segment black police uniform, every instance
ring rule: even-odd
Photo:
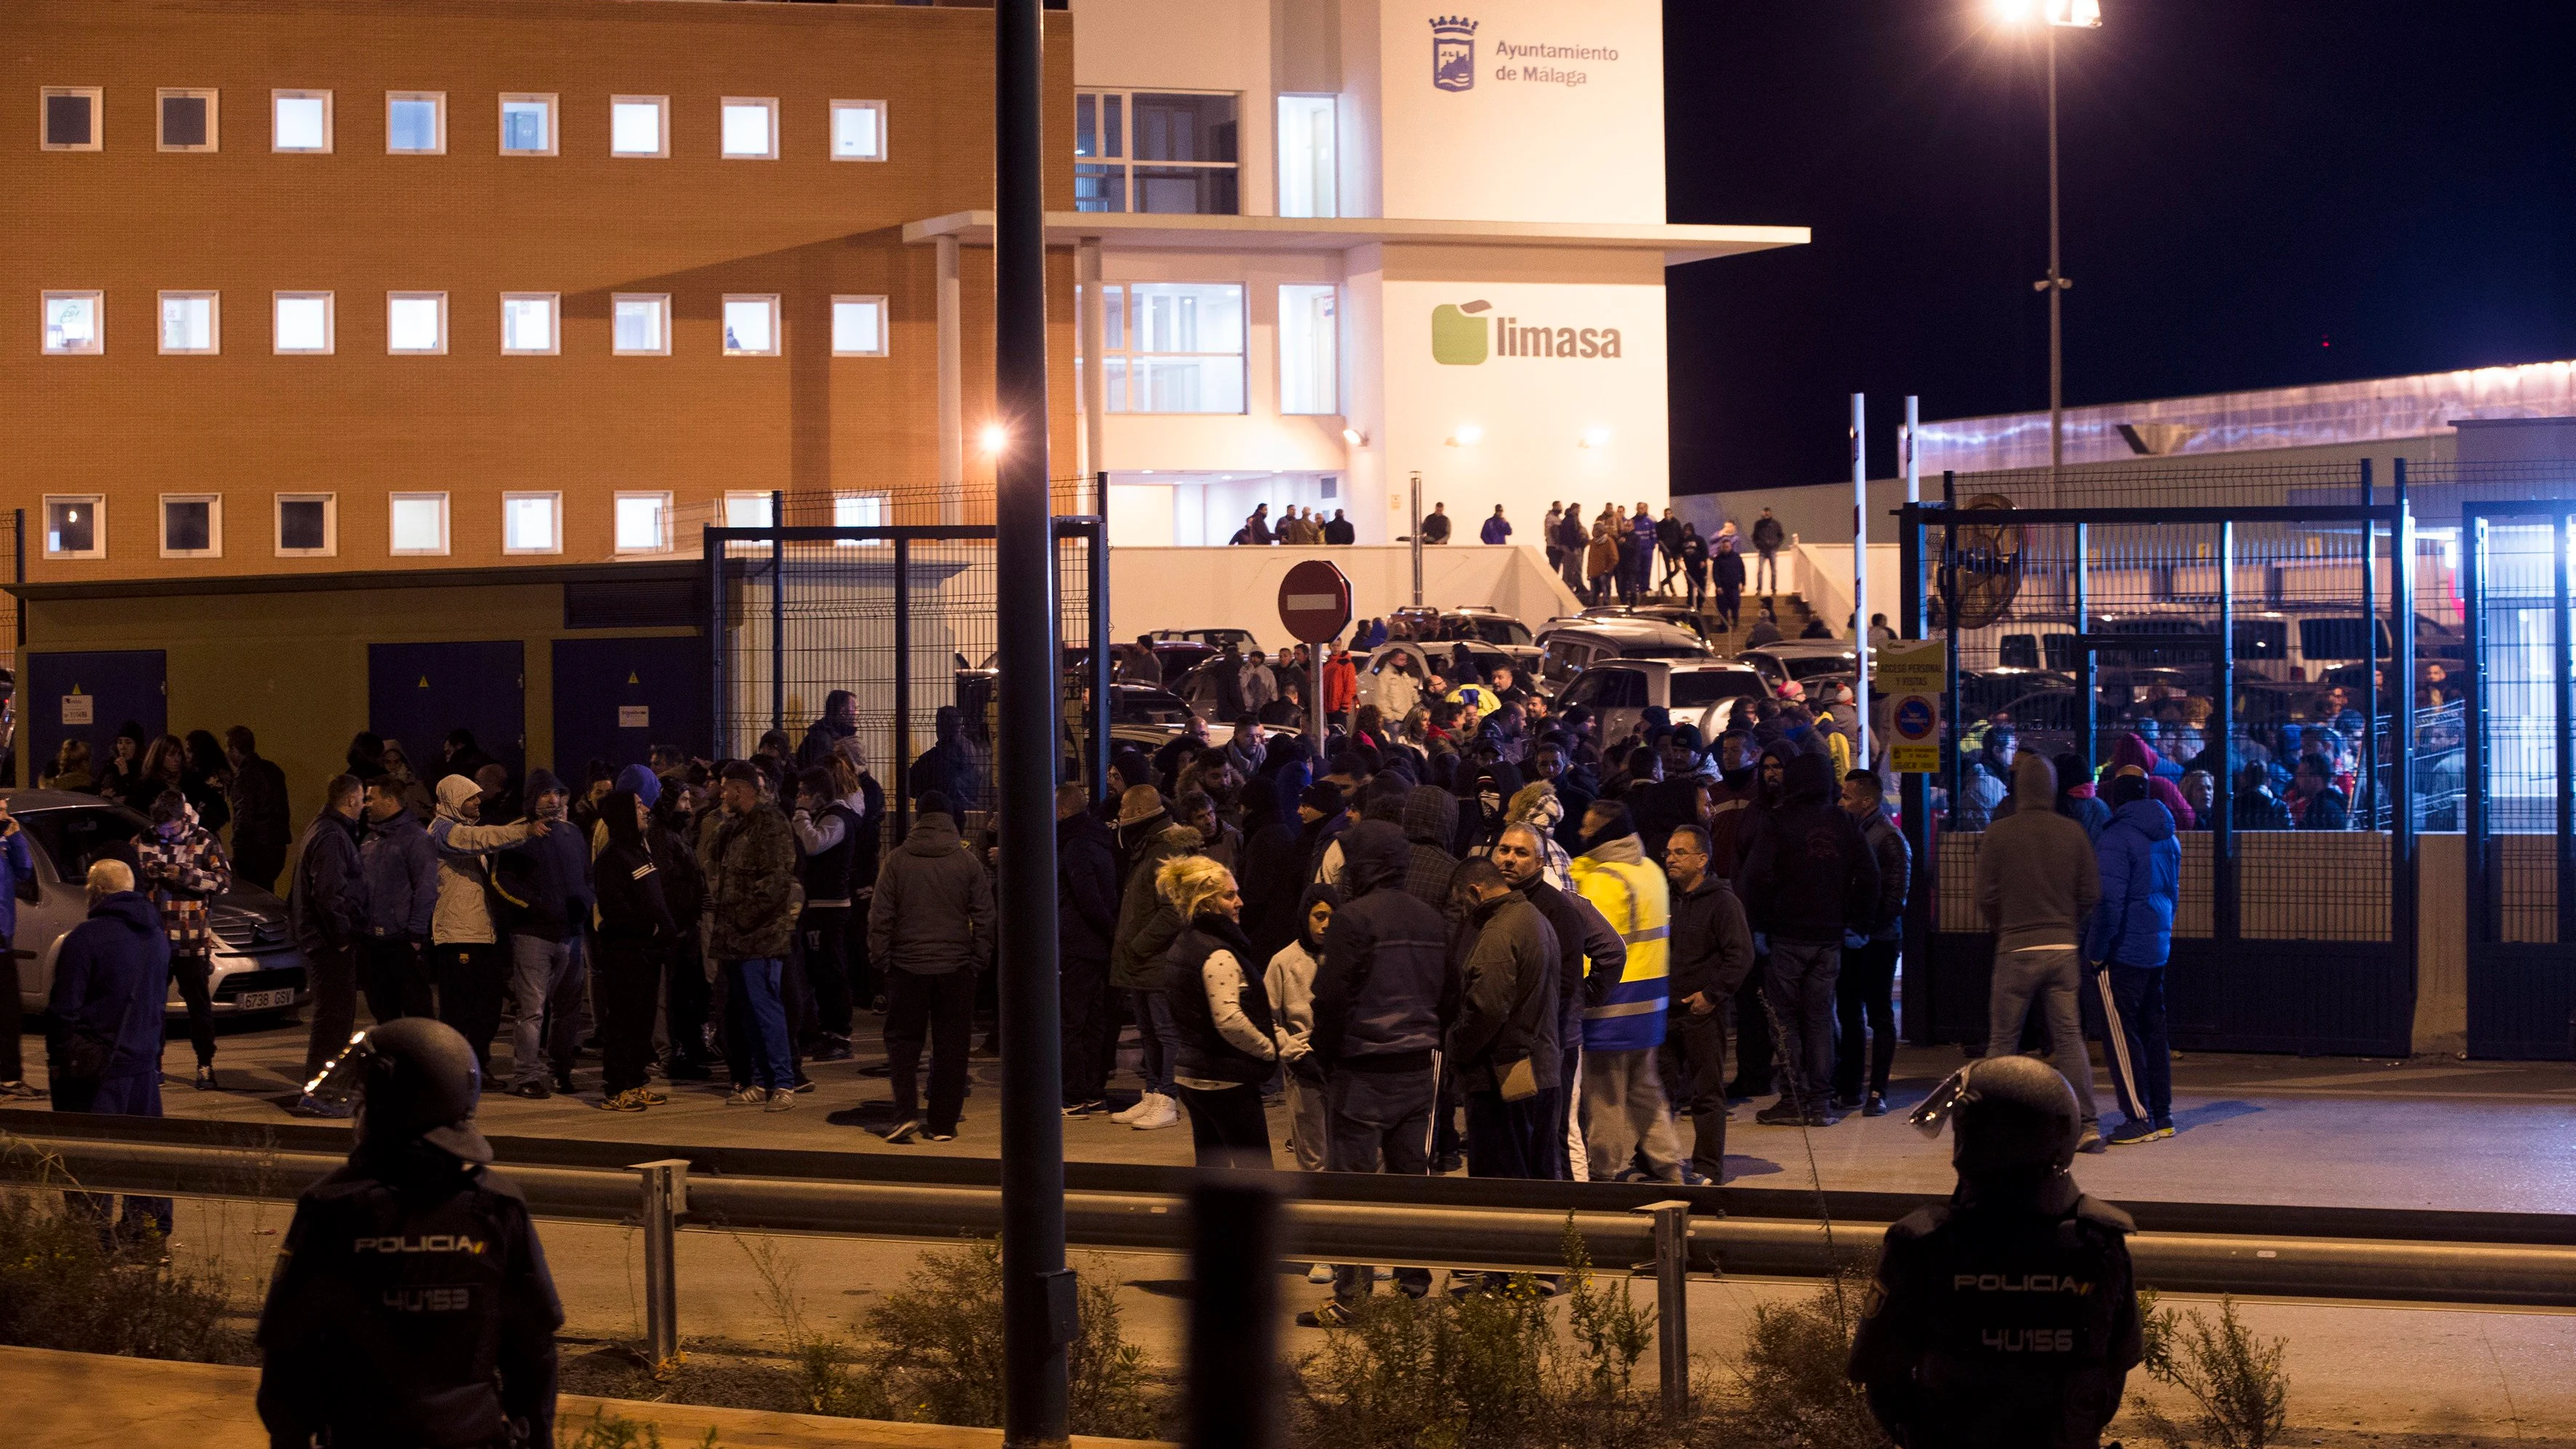
[[[1850,1376],[1864,1384],[1874,1416],[1905,1449],[2093,1449],[2122,1402],[2127,1372],[2142,1358],[2141,1328],[2126,1236],[2135,1226],[2123,1212],[2083,1196],[2063,1170],[2037,1181],[2005,1187],[1966,1178],[1951,1203],[1920,1210],[1890,1228],[1851,1353]]]
[[[564,1316],[519,1189],[491,1170],[418,1140],[358,1150],[348,1164],[302,1194],[262,1312],[257,1338],[266,1360],[256,1403],[274,1449],[302,1449],[316,1441],[335,1449],[460,1449],[464,1446],[551,1445],[556,1389],[555,1334]]]

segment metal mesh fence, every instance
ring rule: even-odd
[[[2554,533],[2566,520],[2544,516],[2491,519],[2486,526],[2475,644],[2485,666],[2481,677],[2482,751],[2480,769],[2487,833],[2492,837],[2498,938],[2508,942],[2553,943],[2557,940],[2556,857],[2559,715],[2558,660],[2564,649],[2555,572],[2562,557]]]
[[[2339,506],[2362,503],[2365,473],[2355,464],[2271,463],[2232,464],[2224,467],[2140,463],[2022,469],[1955,475],[1956,499],[1964,507],[1979,495],[1997,495],[2017,508],[2134,508],[2160,506],[2220,507]],[[2384,499],[2390,480],[2376,479]]]

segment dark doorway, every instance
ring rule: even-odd
[[[457,727],[470,730],[483,751],[518,775],[524,767],[524,659],[522,642],[508,641],[370,645],[369,652],[369,729],[382,736],[400,740],[416,771],[433,784],[445,773],[440,767],[446,735]]]
[[[113,758],[112,741],[120,727],[129,721],[139,724],[147,741],[167,731],[165,653],[159,650],[126,651],[35,653],[28,656],[26,676],[20,682],[19,706],[21,721],[30,733],[32,770],[39,778],[48,770],[65,738],[87,740],[92,750],[91,772],[95,779]]]
[[[556,773],[573,781],[592,759],[606,760],[614,769],[645,762],[651,744],[670,744],[694,759],[712,755],[712,708],[706,643],[700,636],[560,639],[553,644],[553,756]]]

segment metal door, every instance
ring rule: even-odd
[[[557,639],[552,647],[553,755],[555,773],[575,782],[591,760],[603,760],[613,768],[645,763],[650,745],[668,743],[692,758],[709,756],[713,748],[708,649],[703,637],[674,637]]]
[[[369,728],[378,735],[400,740],[417,773],[433,781],[442,774],[443,743],[452,729],[469,730],[483,751],[518,775],[524,761],[524,671],[522,642],[498,641],[370,645],[369,650]]]
[[[2467,879],[2467,1038],[2472,1056],[2523,1059],[2576,1059],[2576,830],[2576,748],[2571,748],[2571,689],[2570,534],[2576,511],[2563,504],[2467,505],[2462,516],[2462,592],[2471,658],[2462,789]]]
[[[65,738],[81,738],[91,746],[93,777],[104,771],[113,756],[112,741],[123,725],[138,724],[146,742],[167,731],[165,653],[159,650],[92,652],[31,653],[18,698],[22,724],[29,731],[34,772],[39,778],[48,770]]]

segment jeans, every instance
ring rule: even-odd
[[[1177,1090],[1191,1124],[1195,1164],[1202,1167],[1270,1168],[1273,1164],[1266,1114],[1259,1085],[1238,1085],[1215,1090],[1181,1086]]]
[[[1555,1140],[1560,1136],[1562,1092],[1551,1087],[1519,1101],[1506,1101],[1499,1092],[1472,1090],[1465,1093],[1465,1113],[1469,1145],[1468,1168],[1471,1177],[1540,1180],[1552,1179],[1557,1151]]]
[[[2067,946],[1996,952],[1992,977],[1987,1055],[2000,1057],[2018,1051],[2023,1027],[2035,1000],[2044,1012],[2052,1059],[2076,1094],[2082,1127],[2093,1128],[2098,1122],[2089,1057],[2082,1030],[2078,1001],[2079,980],[2082,970],[2077,947]]]
[[[1769,968],[1769,954],[1758,954],[1751,973],[1734,998],[1734,1015],[1736,1026],[1736,1056],[1735,1077],[1729,1088],[1729,1096],[1747,1098],[1769,1094],[1774,1077],[1775,1057],[1770,1014],[1766,1006],[1766,984]]]
[[[962,1109],[966,1091],[977,973],[968,969],[927,976],[896,968],[887,971],[888,1010],[883,1031],[896,1116],[899,1122],[918,1116],[918,1067],[926,1039],[931,1055],[927,1125],[932,1134],[954,1134]]]
[[[508,960],[503,946],[497,942],[440,943],[431,947],[427,958],[436,984],[438,1019],[457,1030],[473,1048],[483,1080],[491,1081],[490,1045],[497,1030],[508,979]]]
[[[1734,631],[1740,619],[1741,585],[1727,585],[1718,588],[1716,596],[1716,611],[1728,632]]]
[[[652,1034],[655,1001],[659,991],[663,948],[650,941],[603,939],[593,941],[591,988],[598,1015],[603,1061],[603,1090],[607,1096],[646,1086],[654,1057]]]
[[[173,952],[170,963],[171,972],[179,987],[186,1010],[189,1036],[196,1064],[200,1069],[210,1067],[216,1055],[210,997],[211,960],[206,954]]]
[[[1839,1032],[1834,1081],[1836,1096],[1848,1101],[1860,1098],[1863,1091],[1863,1024],[1868,1030],[1867,1091],[1884,1095],[1887,1089],[1896,1042],[1892,999],[1893,981],[1901,944],[1900,940],[1872,940],[1860,947],[1847,949],[1835,992]]]
[[[512,993],[516,1013],[512,1034],[513,1068],[511,1087],[544,1082],[549,1063],[558,1074],[570,1072],[578,1052],[585,971],[577,938],[557,941],[516,933],[511,937]]]
[[[1767,594],[1777,591],[1777,550],[1757,548],[1754,581],[1754,590]]]
[[[2115,1090],[2127,1121],[2167,1125],[2172,1115],[2170,1062],[2163,967],[2131,967],[2114,962],[2093,976],[2109,1025],[2106,1040]]]
[[[1285,1097],[1290,1119],[1290,1146],[1297,1166],[1304,1171],[1324,1171],[1328,1136],[1328,1114],[1326,1086],[1322,1076],[1307,1077],[1293,1067],[1284,1070]]]
[[[1141,1070],[1144,1081],[1144,1091],[1149,1094],[1173,1095],[1173,1065],[1177,1057],[1179,1038],[1166,994],[1159,990],[1131,990],[1132,1010],[1138,1028],[1142,1052]]]
[[[1437,1089],[1433,1070],[1371,1071],[1353,1069],[1346,1060],[1332,1075],[1326,1087],[1328,1119],[1327,1171],[1427,1175],[1430,1122]],[[1373,1268],[1362,1265],[1337,1265],[1334,1270],[1335,1300],[1354,1306],[1374,1290]],[[1432,1275],[1426,1267],[1399,1267],[1394,1275],[1402,1290],[1418,1298],[1429,1291]]]
[[[1110,1059],[1105,1047],[1102,1019],[1109,1011],[1106,960],[1066,956],[1061,959],[1059,971],[1061,1037],[1061,1093],[1064,1106],[1096,1102],[1103,1098]]]
[[[1677,1002],[1668,1016],[1662,1064],[1668,1068],[1665,1081],[1673,1109],[1690,1113],[1695,1135],[1690,1168],[1713,1184],[1722,1181],[1728,1111],[1725,1090],[1726,1011],[1722,1008],[1699,1016]]]
[[[101,1113],[160,1118],[163,1114],[158,1071],[146,1071],[102,1080],[75,1083],[57,1078],[50,1083],[50,1107],[57,1113]],[[120,1220],[112,1224],[109,1218],[117,1203],[113,1194],[68,1192],[63,1195],[67,1209],[96,1223],[101,1245],[113,1251],[119,1239],[134,1240],[147,1227],[158,1231],[165,1240],[172,1232],[174,1204],[170,1197],[125,1196]]]
[[[795,1076],[783,993],[785,966],[780,958],[749,958],[724,963],[729,995],[739,1006],[748,1038],[750,1078],[748,1084],[771,1090],[792,1090]]]
[[[847,939],[852,910],[846,906],[807,906],[800,921],[806,976],[812,993],[814,1014],[819,1032],[844,1039],[850,1035],[853,1016],[853,985],[849,970]]]
[[[355,945],[359,982],[372,1017],[378,1024],[408,1016],[435,1016],[434,997],[420,949],[409,936],[363,938]]]
[[[1708,584],[1707,567],[1703,564],[1687,566],[1685,570],[1687,606],[1695,612],[1703,611],[1706,605]]]
[[[351,946],[319,945],[306,949],[308,987],[311,993],[308,1045],[302,1080],[309,1082],[320,1076],[324,1067],[339,1055],[354,1031],[357,1001],[355,953]]]
[[[1679,1142],[1668,1115],[1654,1047],[1615,1051],[1587,1050],[1582,1067],[1584,1123],[1592,1181],[1613,1181],[1630,1168],[1632,1159],[1642,1152],[1648,1175],[1659,1181],[1679,1182]]]
[[[1812,1117],[1828,1110],[1833,1058],[1834,994],[1842,956],[1840,943],[1793,942],[1773,937],[1765,982],[1766,993],[1776,1018],[1781,1095]]]

